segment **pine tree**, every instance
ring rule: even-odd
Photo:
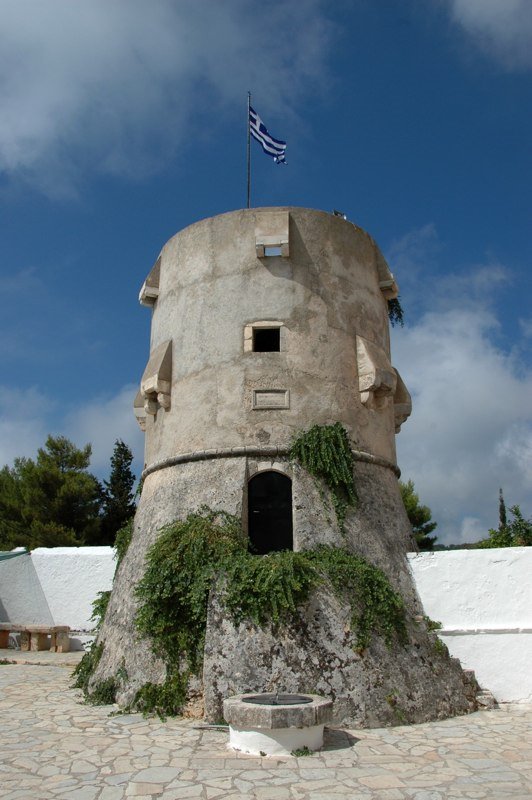
[[[131,464],[133,460],[133,455],[129,447],[121,440],[116,440],[111,460],[111,470],[108,482],[104,480],[103,499],[103,513],[101,525],[99,544],[114,545],[116,534],[135,513],[135,506],[133,488],[135,481],[135,476],[131,469]]]
[[[97,480],[88,470],[92,448],[89,444],[80,450],[64,436],[48,436],[44,448],[39,449],[36,460],[25,458],[16,458],[13,467],[4,467],[0,472],[0,546],[8,549],[18,546],[24,546],[30,549],[41,546],[78,546],[89,542],[98,536],[101,487]]]
[[[501,487],[499,490],[499,530],[501,531],[505,529],[507,525],[507,516],[505,503],[503,495],[503,491]]]
[[[399,484],[403,503],[413,530],[415,540],[420,550],[425,551],[432,551],[437,537],[428,536],[437,528],[437,523],[431,520],[432,513],[429,507],[420,504],[419,497],[415,491],[413,480],[409,480],[408,482],[404,483],[400,481]]]

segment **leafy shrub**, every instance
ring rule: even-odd
[[[296,615],[298,607],[306,601],[310,590],[320,579],[318,571],[308,558],[306,553],[286,551],[273,553],[257,557],[244,552],[240,553],[222,566],[226,579],[224,603],[237,624],[246,618],[260,626],[270,620],[276,624]]]
[[[93,643],[84,655],[74,670],[72,676],[75,679],[72,688],[81,688],[86,696],[88,693],[88,687],[89,681],[100,660],[103,650],[103,643]]]
[[[335,593],[351,606],[357,649],[362,650],[368,645],[373,631],[380,633],[389,645],[395,630],[402,641],[405,633],[403,600],[392,589],[384,573],[362,559],[339,548],[324,546],[311,551],[297,552],[285,551],[256,556],[247,552],[238,518],[204,508],[166,527],[147,554],[147,569],[136,589],[139,605],[135,623],[141,635],[151,638],[153,652],[166,662],[167,680],[162,684],[146,684],[137,693],[132,706],[146,713],[177,714],[185,701],[189,675],[199,673],[202,663],[209,593],[215,581],[220,578],[222,589],[221,599],[237,625],[245,618],[261,626],[269,622],[280,624],[298,620],[298,610],[306,601],[312,588],[322,582],[330,582]]]
[[[114,677],[110,677],[94,685],[91,691],[86,693],[86,702],[92,705],[107,705],[114,704],[116,700],[117,682]]]
[[[379,569],[358,556],[347,552],[343,549],[327,546],[322,546],[305,554],[330,583],[335,593],[352,607],[352,622],[357,638],[356,648],[359,652],[368,646],[373,632],[381,634],[389,646],[395,632],[403,643],[406,639],[404,600],[392,588],[385,574]]]

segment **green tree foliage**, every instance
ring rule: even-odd
[[[501,530],[507,526],[507,516],[506,507],[504,499],[502,487],[499,490],[499,530]]]
[[[48,436],[44,448],[39,449],[36,460],[25,458],[16,458],[13,467],[6,466],[0,472],[0,548],[9,549],[18,546],[24,546],[30,549],[40,546],[74,546],[94,542],[98,537],[101,488],[96,478],[88,472],[92,447],[88,444],[81,450],[63,436]]]
[[[410,480],[405,483],[401,481],[399,483],[403,503],[409,520],[411,524],[416,542],[420,550],[425,551],[432,551],[437,537],[431,537],[429,534],[433,532],[437,526],[436,522],[432,521],[432,513],[429,507],[421,504],[417,493],[416,493],[413,481]]]
[[[498,529],[490,529],[488,538],[480,541],[476,545],[477,548],[492,548],[505,547],[532,546],[532,519],[525,519],[518,505],[513,505],[509,510],[514,519],[507,522],[505,512],[504,519],[504,523],[500,514],[500,523]]]
[[[133,460],[133,455],[129,447],[122,440],[116,440],[111,461],[111,470],[108,482],[104,480],[103,501],[103,512],[100,529],[100,535],[98,544],[107,545],[113,545],[118,532],[135,513],[135,506],[133,489],[135,477],[131,469],[131,464]]]

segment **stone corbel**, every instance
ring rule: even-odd
[[[151,355],[141,381],[141,394],[144,400],[144,409],[146,414],[155,415],[159,407],[169,411],[171,404],[172,346],[171,340],[167,340],[156,348]]]
[[[139,302],[143,305],[152,307],[154,305],[159,295],[160,269],[161,261],[161,257],[160,255],[143,284],[139,294]]]
[[[380,252],[377,247],[376,252],[376,263],[379,283],[379,287],[384,297],[387,301],[398,297],[399,289],[386,261]]]
[[[395,393],[397,379],[396,372],[392,366],[385,352],[374,343],[358,335],[356,339],[359,386],[361,401],[366,407],[379,409],[385,407],[387,398]]]
[[[410,394],[400,375],[396,369],[394,369],[397,379],[396,387],[394,395],[394,406],[395,432],[399,434],[402,425],[410,415],[412,410],[412,403]]]
[[[134,406],[134,413],[140,428],[144,432],[146,428],[146,411],[144,407],[144,398],[140,390],[136,394],[133,406]]]

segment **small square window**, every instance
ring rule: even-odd
[[[253,328],[253,352],[280,352],[280,327],[274,328]]]
[[[282,254],[282,250],[281,245],[275,246],[277,245],[264,245],[264,257],[281,256]]]

